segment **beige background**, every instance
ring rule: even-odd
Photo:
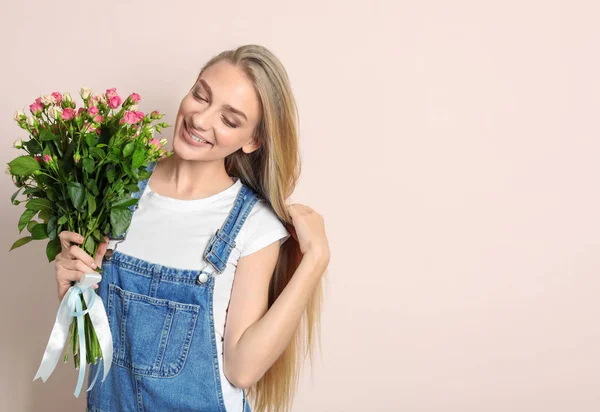
[[[116,86],[121,93],[140,92],[144,111],[160,109],[171,124],[180,100],[192,84],[202,63],[219,51],[247,43],[261,43],[275,52],[287,67],[300,108],[303,175],[293,200],[310,205],[325,216],[332,252],[323,319],[323,352],[312,376],[306,368],[293,411],[457,411],[568,411],[600,411],[599,253],[600,239],[600,154],[599,7],[595,1],[322,1],[204,2],[198,1],[10,2],[4,0],[0,19],[2,163],[18,155],[9,145],[23,135],[11,118],[16,108],[25,108],[36,96],[57,90],[75,95],[82,84],[99,91]],[[44,260],[44,241],[7,253],[17,234],[16,223],[23,207],[8,203],[14,190],[7,175],[2,181],[2,248],[0,408],[4,411],[83,410],[86,396],[73,397],[77,372],[61,362],[47,383],[33,382],[57,309],[53,266]]]

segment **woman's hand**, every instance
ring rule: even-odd
[[[55,263],[57,286],[57,290],[59,301],[61,301],[68,290],[71,286],[71,281],[80,281],[84,273],[95,272],[95,267],[101,267],[103,258],[108,246],[108,237],[105,237],[106,242],[99,244],[95,259],[85,252],[81,247],[76,244],[82,244],[84,238],[76,232],[62,231],[59,235],[62,251],[55,257]],[[98,286],[96,283],[93,287],[95,290]],[[70,243],[77,243],[73,245]]]
[[[330,255],[328,242],[325,231],[323,216],[319,214],[311,208],[305,205],[296,203],[288,206],[288,211],[292,219],[293,226],[287,228],[291,235],[298,240],[302,254],[314,257],[325,266],[328,264]]]

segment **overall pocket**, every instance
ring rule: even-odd
[[[135,373],[150,376],[168,378],[177,375],[182,369],[186,361],[200,308],[199,305],[182,303],[131,292],[121,288],[114,283],[110,283],[108,289],[108,306],[107,313],[113,337],[113,363],[126,368]]]

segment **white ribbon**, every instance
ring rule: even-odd
[[[88,312],[103,355],[104,371],[102,382],[104,382],[111,366],[113,354],[112,337],[105,308],[101,299],[97,297],[93,285],[101,281],[101,275],[93,272],[83,274],[82,280],[78,282],[69,289],[63,298],[58,309],[55,322],[39,368],[33,381],[41,377],[44,383],[52,373],[60,358],[68,337],[69,327],[75,316],[78,323],[80,369],[78,381],[74,395],[78,398],[85,373],[86,358],[85,335],[83,323],[84,315]],[[93,381],[87,391],[91,390],[96,380],[101,365],[99,364]],[[83,312],[80,297],[82,293],[87,309]]]

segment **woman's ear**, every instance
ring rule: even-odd
[[[243,146],[242,145],[242,150],[244,153],[249,154],[259,149],[260,145],[257,138],[253,137],[248,143]]]

